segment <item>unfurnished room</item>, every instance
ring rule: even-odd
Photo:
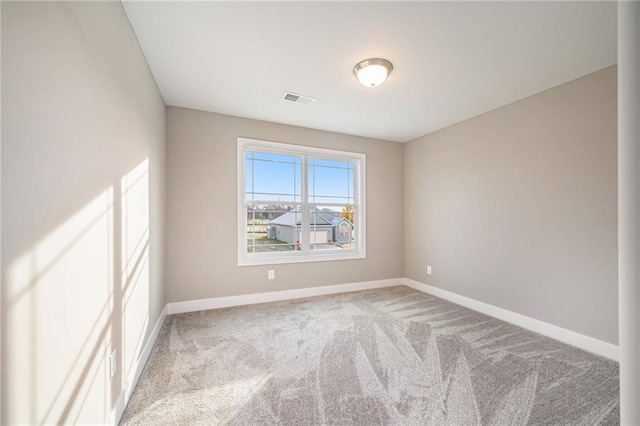
[[[0,277],[0,423],[4,425],[506,425],[640,425],[640,1],[604,1],[16,1],[1,1]]]

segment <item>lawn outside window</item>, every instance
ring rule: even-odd
[[[366,158],[365,154],[242,138],[238,138],[238,266],[354,259],[366,258],[365,232],[366,228],[365,196]]]

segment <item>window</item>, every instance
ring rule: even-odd
[[[350,230],[350,226],[348,223],[344,222],[341,222],[339,226],[339,236],[342,238],[346,238],[349,236]]]
[[[361,154],[248,139],[238,137],[238,265],[252,265],[366,258],[365,243],[365,155]]]

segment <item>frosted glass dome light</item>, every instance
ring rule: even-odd
[[[353,72],[363,86],[374,87],[383,83],[394,67],[391,62],[385,59],[379,58],[370,58],[360,62],[354,67]]]

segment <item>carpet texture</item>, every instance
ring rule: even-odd
[[[619,425],[619,387],[618,364],[490,317],[406,287],[391,288],[183,314],[169,315],[122,419],[121,425],[277,425],[514,425]]]

